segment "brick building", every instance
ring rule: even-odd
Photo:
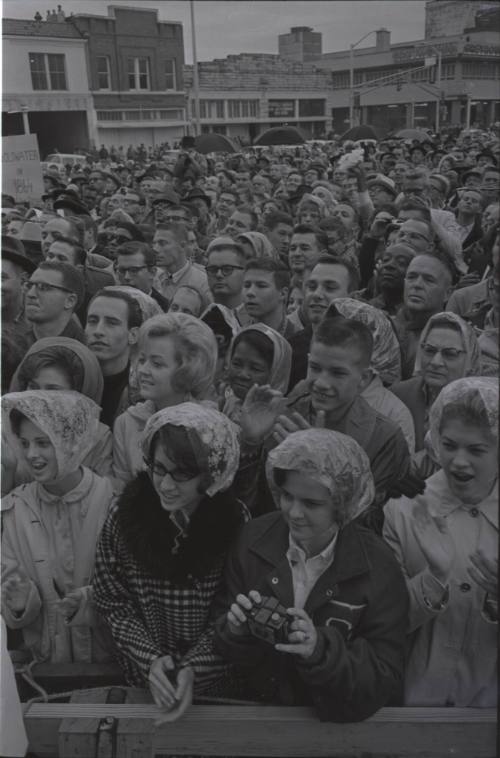
[[[99,144],[121,146],[144,144],[148,146],[178,140],[185,132],[185,97],[183,79],[184,49],[182,24],[178,22],[163,22],[158,20],[158,10],[113,6],[108,6],[108,16],[81,14],[71,16],[72,25],[87,39],[90,88],[93,96],[95,112],[95,130]]]
[[[200,92],[200,119],[202,132],[213,131],[236,137],[240,137],[245,141],[251,140],[271,126],[286,124],[298,126],[310,137],[318,137],[327,131],[329,119],[327,107],[328,90],[331,86],[331,73],[320,70],[315,65],[285,60],[274,54],[241,54],[198,64],[198,73]],[[185,66],[185,80],[190,99],[190,114],[194,119],[194,98],[192,90],[193,66]]]
[[[292,27],[290,33],[279,35],[278,40],[278,53],[280,57],[286,60],[291,60],[299,62],[307,62],[315,59],[322,54],[322,34],[318,32],[314,32],[312,28],[308,27]]]

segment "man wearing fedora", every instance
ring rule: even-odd
[[[1,308],[3,324],[16,324],[24,331],[28,331],[29,327],[24,315],[24,286],[28,278],[36,268],[36,264],[26,256],[22,242],[7,235],[2,235],[1,249],[2,255],[1,286]]]

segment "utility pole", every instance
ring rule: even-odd
[[[194,0],[190,0],[191,24],[193,59],[193,85],[194,93],[195,115],[195,137],[201,133],[200,122],[200,111],[199,90],[198,67],[196,48],[195,16],[194,13]]]

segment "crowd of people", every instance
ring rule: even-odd
[[[127,684],[146,688],[169,719],[179,718],[200,693],[268,703],[311,705],[323,721],[364,720],[384,705],[495,707],[496,701],[498,522],[499,134],[495,130],[356,143],[336,140],[293,147],[244,148],[241,153],[199,155],[191,137],[184,138],[179,150],[100,150],[82,165],[45,169],[45,195],[30,206],[2,196],[2,615],[9,629],[9,645],[42,662],[118,662]]]

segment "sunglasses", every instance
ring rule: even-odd
[[[244,267],[240,266],[228,265],[217,266],[215,265],[211,265],[206,267],[206,271],[208,275],[212,276],[216,276],[220,270],[223,277],[227,277],[231,275],[235,270],[244,270]]]

